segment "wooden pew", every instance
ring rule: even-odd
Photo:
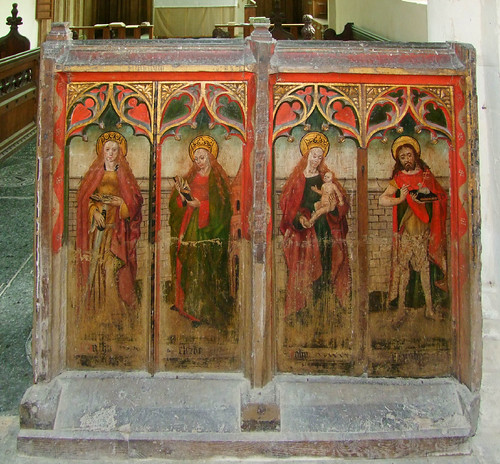
[[[81,39],[85,40],[104,39],[122,39],[129,38],[140,39],[145,34],[147,34],[149,39],[153,39],[154,27],[151,23],[144,23],[137,25],[127,25],[123,23],[117,22],[116,23],[102,24],[98,24],[91,26],[71,26],[70,29],[73,33],[73,38],[77,40]]]
[[[22,18],[18,16],[17,4],[13,3],[12,16],[7,18],[7,24],[11,26],[10,33],[0,39],[0,161],[10,155],[24,143],[36,134],[36,122],[38,83],[40,53],[39,49],[29,50],[30,46],[29,40],[18,33],[18,26],[22,24]]]
[[[273,15],[272,22],[269,29],[275,40],[298,40],[302,39],[302,30],[306,23],[292,23],[282,24],[280,13]],[[243,29],[243,36],[246,37],[253,31],[253,26],[247,21],[243,23],[233,23],[215,24],[213,32],[213,38],[234,38],[237,34],[238,30]],[[317,20],[313,18],[312,21],[313,28],[315,29],[314,36],[315,39],[321,39],[324,28],[323,24]]]
[[[0,60],[0,121],[0,160],[8,156],[36,133],[36,119],[40,52],[38,48],[8,57]]]
[[[222,23],[220,24],[215,24],[214,29],[214,37],[218,37],[221,38],[221,36],[216,35],[216,29],[219,29],[223,31],[229,33],[224,35],[224,38],[235,38],[238,29],[243,29],[245,35],[247,30],[249,35],[253,30],[253,26],[249,23]],[[292,35],[294,39],[299,39],[301,30],[304,25],[303,23],[297,23],[295,24],[281,24],[280,26],[284,29],[288,31]],[[270,25],[271,32],[276,26],[274,23]],[[277,38],[277,40],[281,40],[281,38]]]
[[[5,36],[0,38],[0,59],[22,52],[29,50],[30,46],[29,40],[18,32],[18,28],[22,23],[22,18],[18,16],[17,3],[14,3],[11,12],[12,16],[7,17],[6,24],[11,26],[9,33]]]
[[[344,26],[344,30],[338,35],[335,30],[331,28],[325,29],[323,33],[323,39],[326,40],[354,41],[388,41],[388,39],[356,26],[351,21]]]
[[[312,24],[315,30],[314,39],[319,40],[360,41],[388,41],[388,39],[356,26],[352,22],[346,23],[342,32],[337,34],[335,30],[331,28],[327,28],[319,21],[313,18]],[[276,40],[297,39],[303,39],[302,32],[305,23],[289,24],[283,24],[278,20],[275,19],[274,23],[270,25],[270,30],[273,36]],[[238,29],[244,28],[244,35],[246,38],[247,30],[251,32],[253,28],[250,23],[226,23],[224,24],[216,24],[214,30],[213,37],[220,38],[234,38],[237,34]]]

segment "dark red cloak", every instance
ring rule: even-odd
[[[138,185],[126,161],[122,159],[116,172],[120,191],[119,195],[124,201],[128,208],[130,218],[122,219],[116,213],[111,245],[111,252],[122,261],[123,265],[117,272],[118,290],[121,299],[131,307],[135,302],[135,283],[137,268],[136,243],[140,236],[140,226],[142,218],[141,208],[143,203],[143,199]],[[84,289],[88,279],[90,261],[87,256],[91,253],[89,235],[90,224],[89,217],[89,199],[100,184],[105,173],[103,160],[99,158],[92,165],[82,181],[77,196],[77,233],[76,238],[77,258],[79,262],[79,282]]]
[[[430,260],[439,267],[446,277],[446,218],[447,194],[435,178],[429,169],[427,168],[413,174],[408,174],[402,171],[397,172],[393,179],[400,190],[406,184],[410,190],[418,190],[419,188],[426,187],[433,193],[437,195],[438,199],[432,202],[432,214],[430,214],[425,203],[418,203],[412,198],[410,194],[406,197],[407,203],[414,213],[422,222],[430,224],[430,234],[428,252]],[[393,207],[393,232],[398,234],[402,233],[398,219],[398,207]]]
[[[305,176],[301,173],[288,181],[285,186],[279,202],[283,214],[280,225],[280,231],[284,236],[283,247],[288,270],[288,276],[286,292],[285,313],[286,315],[299,311],[311,302],[313,291],[313,282],[320,278],[323,272],[321,261],[320,250],[314,227],[304,229],[296,227],[296,218],[299,213],[309,219],[312,212],[306,208],[301,207],[306,180]],[[334,292],[341,304],[345,305],[350,297],[351,287],[351,278],[346,238],[348,230],[346,215],[349,209],[349,205],[345,194],[343,194],[343,206],[337,205],[336,210],[337,214],[327,213],[326,218],[330,229],[332,242],[331,263],[331,276],[330,281]],[[341,192],[345,191],[335,178],[334,181]]]

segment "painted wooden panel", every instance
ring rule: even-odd
[[[150,211],[150,162],[152,155],[151,133],[152,107],[152,83],[87,83],[69,85],[67,89],[66,150],[68,225],[66,233],[70,245],[68,287],[69,300],[68,323],[68,362],[71,367],[129,369],[147,368],[148,362],[151,252],[148,239]]]
[[[94,44],[78,51],[72,71],[56,73],[53,82],[53,158],[43,158],[51,170],[50,185],[44,188],[52,203],[43,238],[50,244],[56,281],[62,285],[53,302],[67,338],[60,355],[68,368],[180,371],[242,372],[261,387],[277,373],[421,377],[455,375],[464,361],[456,349],[465,342],[456,340],[467,332],[463,307],[464,292],[470,285],[470,217],[467,185],[470,151],[466,108],[467,80],[459,73],[412,73],[410,60],[405,54],[406,73],[392,72],[385,65],[391,54],[383,49],[377,56],[385,73],[333,72],[325,57],[335,56],[342,67],[344,54],[318,43],[314,58],[320,65],[313,73],[296,64],[305,63],[306,51],[289,44],[273,46],[267,34],[257,61],[238,61],[248,45],[229,46],[226,57],[239,64],[209,71],[206,64],[180,70],[137,69],[135,73],[116,59],[93,73],[80,66],[94,51]],[[437,54],[439,62],[454,61],[448,48]],[[143,46],[149,60],[159,51],[151,45]],[[269,73],[266,58],[281,72]],[[198,60],[207,58],[195,45]],[[356,57],[363,61],[367,58],[362,50]]]
[[[245,190],[249,183],[247,134],[248,82],[244,81],[220,82],[160,82],[159,134],[160,144],[158,149],[160,162],[161,222],[157,252],[159,315],[156,319],[158,335],[157,357],[159,370],[241,370],[241,299],[245,253],[243,241],[248,239],[248,196]]]
[[[244,241],[248,241],[249,179],[248,155],[252,141],[247,139],[248,81],[212,82],[157,81],[152,82],[77,82],[61,87],[67,94],[66,132],[67,210],[67,230],[72,268],[68,281],[69,302],[68,329],[69,339],[68,360],[70,367],[136,369],[154,366],[160,370],[241,370],[241,317],[242,273],[249,256]]]
[[[369,90],[373,97],[370,107],[370,123],[384,126],[389,119],[396,121],[373,138],[368,151],[369,231],[368,258],[370,262],[368,283],[369,291],[369,372],[373,375],[432,376],[445,374],[451,371],[453,342],[452,335],[451,291],[449,267],[450,253],[450,166],[454,161],[455,140],[453,86],[410,86],[372,86]]]
[[[286,372],[341,374],[367,374],[371,376],[433,376],[450,374],[453,369],[453,327],[451,275],[449,271],[450,239],[458,238],[450,223],[450,166],[458,164],[456,148],[460,143],[463,129],[456,125],[454,101],[463,99],[457,80],[454,85],[430,84],[426,86],[406,84],[411,78],[382,77],[384,84],[358,83],[330,83],[328,76],[316,77],[316,82],[296,82],[296,76],[283,74],[274,88],[274,123],[273,128],[275,233],[275,304],[277,321],[277,370]]]
[[[360,92],[357,88],[320,83],[280,84],[274,86],[274,118],[273,137],[274,141],[275,217],[275,247],[276,285],[275,292],[278,326],[277,342],[278,370],[286,372],[309,373],[352,374],[354,370],[356,325],[353,296],[353,244],[356,234],[355,219],[356,215],[355,200],[356,147],[354,143],[346,143],[341,131],[333,123],[337,118],[341,126],[356,132],[359,123],[352,109],[351,92]],[[339,110],[346,115],[341,122]]]

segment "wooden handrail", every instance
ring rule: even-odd
[[[75,39],[83,39],[92,40],[96,38],[96,32],[100,31],[102,34],[102,39],[124,39],[131,35],[136,39],[140,39],[143,33],[147,33],[149,39],[153,39],[154,35],[154,26],[151,24],[128,25],[117,23],[111,23],[109,24],[97,24],[93,26],[70,26],[70,29],[73,33]]]
[[[362,28],[356,26],[352,23],[347,23],[342,33],[337,35],[337,40],[375,41],[387,41],[390,40]],[[235,29],[242,28],[250,34],[254,27],[249,23],[226,23],[222,24],[216,24],[214,28],[227,29],[230,38],[235,38]],[[317,39],[322,39],[325,30],[336,32],[332,29],[326,29],[325,24],[313,18],[313,24],[316,32],[315,37]],[[294,24],[281,24],[283,28],[289,29],[292,34],[296,39],[300,39],[300,32],[304,24],[302,23],[298,23]],[[274,28],[274,24],[270,24],[270,29]]]
[[[358,27],[353,24],[352,26],[353,40],[362,41],[380,41],[384,42],[389,41],[389,39],[362,28]]]
[[[229,34],[229,38],[235,38],[235,29],[243,28],[245,37],[251,34],[253,27],[251,23],[243,22],[245,23],[233,23],[215,24],[215,28],[223,29],[221,28],[227,29]],[[290,32],[296,39],[300,39],[301,34],[301,30],[304,26],[304,23],[291,23],[289,24],[281,24],[281,27],[290,30]],[[313,24],[315,28],[316,32],[316,38],[320,40],[324,28],[323,24],[313,19]],[[275,24],[270,24],[270,29],[271,31]]]
[[[0,60],[0,81],[3,81],[10,76],[14,76],[25,71],[30,70],[31,77],[30,81],[38,82],[38,78],[40,54],[40,49],[36,48],[7,57]]]
[[[225,23],[223,24],[215,24],[214,28],[225,28],[229,31],[230,38],[235,38],[235,29],[245,28],[249,31],[249,35],[253,31],[253,27],[251,23]],[[291,33],[297,38],[301,37],[300,36],[300,29],[305,25],[302,23],[295,23],[291,24],[282,24],[282,27],[290,29]],[[274,28],[274,24],[270,24],[270,29]]]

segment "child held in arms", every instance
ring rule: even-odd
[[[321,196],[321,199],[314,204],[315,210],[307,224],[308,227],[312,227],[319,217],[335,209],[337,205],[341,206],[344,204],[342,195],[335,183],[333,183],[333,174],[330,170],[324,173],[323,180],[324,182],[319,190],[315,185],[310,188]]]

